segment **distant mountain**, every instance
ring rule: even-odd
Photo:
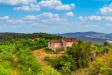
[[[108,39],[112,38],[112,35],[110,34],[101,33],[93,32],[78,32],[74,33],[65,33],[60,35],[66,37],[71,37],[80,39],[91,38],[97,38],[104,39]]]
[[[110,34],[103,33],[93,32],[78,32],[74,33],[67,33],[61,34],[61,36],[66,37],[70,37],[79,39],[83,40],[87,40],[97,43],[95,42],[100,43],[104,43],[104,41],[108,39],[112,39],[112,33]]]
[[[112,39],[112,33],[105,35],[105,37],[109,37],[107,38]]]

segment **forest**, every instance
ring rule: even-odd
[[[46,66],[42,66],[40,62],[32,55],[32,51],[43,48],[47,48],[48,42],[48,41],[52,39],[56,39],[63,38],[60,36],[51,34],[43,33],[34,33],[30,34],[16,33],[0,33],[0,71],[0,75],[100,75],[98,74],[107,75],[112,75],[112,61],[110,51],[111,53],[111,46],[105,45],[97,45],[87,41],[80,41],[76,44],[72,44],[74,45],[72,47],[68,47],[67,50],[62,57],[58,58],[53,58],[46,56],[44,60],[48,62],[48,65]],[[96,58],[95,60],[91,62],[89,58],[91,54],[92,50],[96,52]],[[109,57],[108,59],[105,57]],[[105,60],[105,64],[104,62]]]

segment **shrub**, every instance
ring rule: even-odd
[[[53,53],[53,50],[48,48],[45,48],[45,51],[48,53]]]

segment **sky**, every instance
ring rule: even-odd
[[[29,33],[38,32],[57,33],[61,33],[78,32],[85,32],[90,31],[106,33],[112,33],[112,0],[0,0],[0,32],[10,32]]]

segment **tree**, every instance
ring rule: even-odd
[[[75,60],[76,62],[77,68],[80,68],[87,67],[89,62],[89,57],[92,50],[92,48],[90,47],[92,47],[91,43],[85,42],[81,42],[81,40],[78,44],[74,44],[72,47],[68,48],[67,53],[67,54],[72,56]]]

